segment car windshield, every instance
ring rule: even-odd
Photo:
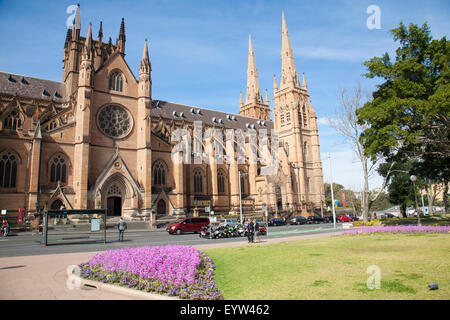
[[[178,218],[175,222],[175,223],[179,223],[183,221],[185,218]]]

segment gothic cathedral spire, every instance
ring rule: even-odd
[[[294,60],[293,52],[290,41],[286,23],[284,14],[284,10],[282,13],[282,46],[281,53],[282,65],[282,69],[280,85],[280,90],[287,88],[300,88],[298,76]]]
[[[125,54],[125,44],[126,40],[125,31],[125,27],[124,18],[122,18],[120,29],[119,37],[117,41],[117,45],[119,50],[122,54]]]
[[[247,90],[246,94],[245,105],[255,102],[256,103],[262,103],[262,99],[259,84],[258,73],[255,62],[255,57],[252,44],[251,36],[249,33],[249,45],[248,58],[247,81]]]
[[[270,120],[270,108],[267,101],[264,103],[259,84],[258,73],[256,66],[255,59],[251,37],[249,33],[248,65],[247,72],[247,88],[244,105],[241,92],[240,96],[240,110],[239,114],[246,116],[264,120]]]

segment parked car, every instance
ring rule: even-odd
[[[306,224],[308,222],[306,218],[302,216],[297,216],[295,217],[290,220],[290,224],[293,225]]]
[[[221,226],[228,226],[226,225],[230,226],[235,227],[239,224],[237,220],[236,219],[226,218],[228,219],[223,219],[225,220],[218,225]]]
[[[326,219],[320,216],[316,215],[314,216],[309,216],[307,219],[307,223],[311,224],[316,223],[314,224],[319,223],[325,223],[326,221]]]
[[[350,221],[358,221],[361,219],[359,217],[355,216],[350,216],[348,217],[352,220]]]
[[[266,226],[266,222],[260,219],[256,219],[257,224],[261,227],[265,227]]]
[[[339,216],[337,219],[337,221],[342,222],[349,222],[353,221],[352,218],[342,215],[344,216]]]
[[[333,215],[329,215],[324,217],[326,223],[333,223],[334,221]]]
[[[381,218],[382,219],[386,219],[393,218],[396,216],[390,213],[386,213],[382,215]]]
[[[192,232],[196,233],[201,231],[203,226],[209,226],[210,222],[209,218],[205,217],[187,217],[183,218],[180,218],[166,228],[166,231],[170,234],[175,234],[179,235],[183,233]]]
[[[273,218],[275,219],[271,219],[268,224],[270,226],[282,226],[286,224],[284,220],[277,218]]]

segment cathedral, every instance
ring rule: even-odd
[[[125,60],[126,44],[125,22],[122,18],[117,42],[104,41],[101,22],[96,40],[90,23],[85,38],[81,34],[80,6],[78,6],[73,24],[68,30],[64,46],[62,81],[57,82],[4,72],[0,72],[0,209],[7,210],[7,217],[14,219],[20,210],[27,216],[34,216],[38,211],[54,209],[88,209],[105,208],[109,218],[121,216],[130,221],[161,221],[180,216],[205,214],[206,206],[219,215],[240,214],[261,214],[266,207],[270,216],[287,217],[297,215],[308,216],[320,212],[325,202],[323,179],[316,114],[310,100],[305,75],[300,78],[297,72],[284,14],[282,20],[281,75],[273,80],[273,119],[267,89],[264,98],[260,87],[251,37],[249,37],[247,84],[244,97],[241,91],[239,115],[159,100],[152,97],[152,77],[147,40],[143,41],[143,53],[137,78]],[[243,133],[242,146],[234,140],[226,141],[233,154],[240,148],[247,151],[252,147],[248,132],[265,130],[276,145],[269,146],[278,160],[277,170],[269,175],[263,175],[264,161],[251,161],[251,153],[245,152],[242,161],[221,162],[207,161],[211,154],[199,152],[185,153],[183,157],[193,161],[173,161],[174,150],[179,140],[174,134],[180,128],[192,134],[195,123],[203,133],[211,129],[226,135],[227,130]],[[277,141],[272,138],[271,132],[277,132]],[[260,141],[253,145],[258,150]]]

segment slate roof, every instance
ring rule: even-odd
[[[10,73],[0,72],[0,93],[15,95],[26,98],[51,101],[53,100],[60,103],[64,102],[65,93],[65,85],[64,83],[41,79],[19,75]]]
[[[187,122],[201,121],[207,125],[213,125],[217,127],[222,127],[232,129],[241,129],[246,130],[248,125],[253,129],[267,129],[270,135],[270,130],[274,128],[272,121],[260,120],[255,118],[232,114],[214,110],[184,105],[158,100],[153,100],[151,112],[152,117],[156,117],[160,116],[165,119],[184,120]],[[200,114],[198,114],[198,110],[200,110]],[[217,120],[214,123],[213,119]]]

